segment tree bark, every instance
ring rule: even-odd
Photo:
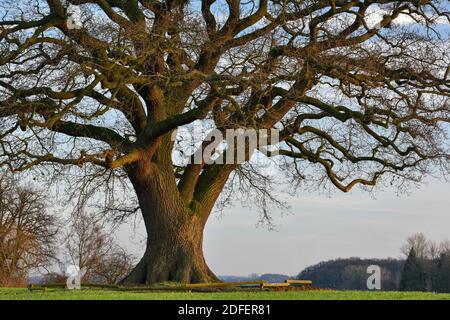
[[[149,285],[166,281],[189,283],[219,281],[207,265],[203,255],[203,231],[207,218],[192,211],[187,206],[179,194],[173,174],[161,168],[153,162],[141,160],[128,169],[128,175],[135,189],[139,202],[147,233],[147,243],[144,255],[134,269],[121,283],[125,285],[145,284]]]

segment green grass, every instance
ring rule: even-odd
[[[23,288],[0,288],[0,300],[190,300],[194,299],[199,300],[253,300],[257,299],[266,300],[400,300],[429,300],[446,299],[450,300],[450,294],[440,294],[416,292],[378,292],[356,291],[319,291],[275,292],[218,292],[210,293],[162,292],[124,292],[108,290],[97,290],[89,289],[77,290],[49,289],[45,292],[36,290],[31,292],[27,289]]]

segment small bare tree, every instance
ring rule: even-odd
[[[64,253],[68,261],[82,270],[82,278],[84,282],[90,282],[93,278],[93,273],[96,267],[111,249],[111,244],[110,240],[104,232],[101,224],[95,216],[82,210],[77,210],[71,217],[71,222],[65,240],[65,251]]]
[[[121,280],[125,278],[132,270],[134,266],[135,260],[134,256],[126,252],[126,250],[118,245],[114,245],[110,252],[102,259],[93,272],[97,282],[108,284],[117,284]]]
[[[428,259],[433,260],[437,259],[443,254],[450,252],[450,242],[447,238],[441,242],[437,242],[427,238],[423,233],[417,233],[410,236],[406,239],[406,243],[400,249],[402,253],[407,258],[413,248],[417,257],[418,258],[424,260]]]
[[[106,229],[103,222],[94,214],[88,213],[82,209],[78,209],[71,217],[71,222],[65,238],[65,255],[70,263],[80,268],[82,272],[82,281],[86,283],[99,283],[114,284],[125,277],[131,270],[134,262],[134,257],[117,244],[115,242]]]
[[[428,258],[430,254],[430,242],[425,236],[423,233],[417,233],[410,236],[406,239],[406,243],[401,247],[401,251],[403,255],[405,255],[407,258],[412,249],[414,249],[417,258],[424,259]]]
[[[25,284],[27,276],[29,272],[43,267],[47,267],[50,262],[55,256],[55,242],[57,239],[58,225],[56,217],[48,212],[46,200],[42,192],[29,187],[25,187],[18,185],[16,181],[10,176],[0,176],[0,286],[15,286]]]
[[[440,254],[445,254],[450,255],[450,240],[446,239],[439,244],[439,248]]]

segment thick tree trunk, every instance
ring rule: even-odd
[[[173,175],[166,173],[149,161],[141,161],[129,170],[128,174],[137,194],[147,232],[147,244],[144,256],[132,272],[121,282],[125,285],[148,284],[169,281],[188,283],[210,282],[218,280],[208,267],[205,261],[202,248],[203,240],[203,232],[206,220],[193,212],[189,209],[179,195]]]

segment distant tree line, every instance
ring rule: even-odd
[[[403,269],[401,281],[399,289],[403,291],[423,291],[450,292],[450,242],[446,240],[440,243],[433,242],[425,237],[421,232],[408,238],[406,243],[402,250],[403,254],[407,254],[407,258]]]
[[[228,282],[249,281],[266,281],[272,283],[280,283],[285,281],[285,280],[293,278],[293,277],[288,275],[282,274],[270,274],[272,273],[258,275],[260,274],[251,274],[248,276],[219,276],[220,280]]]
[[[312,280],[315,287],[335,289],[338,290],[367,290],[367,279],[369,275],[367,271],[368,266],[373,265],[378,265],[381,269],[381,286],[383,290],[390,291],[398,290],[400,283],[404,261],[396,259],[362,259],[355,257],[344,259],[338,259],[321,262],[315,265],[308,267],[298,274],[297,278]]]
[[[338,259],[321,262],[305,269],[298,274],[297,278],[312,280],[316,287],[327,288],[339,290],[368,290],[367,285],[368,274],[366,269],[371,265],[378,265],[381,270],[381,289],[387,291],[423,291],[450,292],[450,242],[446,240],[439,243],[429,240],[420,232],[407,238],[406,243],[400,248],[406,259],[362,259],[358,258]]]

